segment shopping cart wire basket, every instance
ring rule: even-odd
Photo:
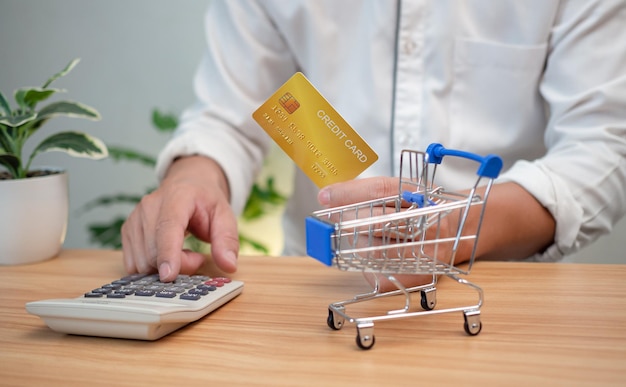
[[[463,311],[465,332],[475,336],[481,331],[480,308],[483,302],[483,293],[480,287],[459,276],[469,274],[473,263],[486,202],[493,182],[498,176],[502,167],[502,159],[496,155],[481,156],[473,153],[445,148],[442,144],[432,143],[425,151],[405,150],[401,151],[398,195],[313,212],[305,221],[307,254],[328,266],[333,266],[341,270],[374,273],[375,286],[371,292],[357,295],[351,299],[330,304],[327,323],[332,329],[340,330],[346,319],[357,326],[357,345],[365,350],[371,348],[375,341],[373,331],[374,321],[448,312]],[[447,156],[478,162],[477,178],[473,187],[466,192],[448,191],[436,182],[437,169]],[[476,304],[436,310],[436,283],[439,275],[444,275],[478,292],[478,300]],[[395,295],[404,295],[405,307],[379,316],[353,317],[346,313],[347,305]],[[428,284],[407,288],[395,277],[399,274],[411,274],[432,275],[432,281]],[[470,257],[461,267],[455,264],[456,254],[462,244],[472,251]],[[382,292],[378,275],[386,277],[398,289]],[[419,292],[421,311],[411,311],[411,294]],[[465,228],[470,210],[478,217],[477,226],[472,229]]]

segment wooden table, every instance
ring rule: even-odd
[[[503,385],[547,386],[560,385],[626,385],[626,265],[595,265],[573,264],[481,262],[475,264],[468,279],[484,288],[485,303],[481,310],[482,332],[476,336],[468,336],[463,329],[462,312],[376,322],[376,345],[370,350],[361,350],[355,345],[356,327],[348,322],[340,331],[331,330],[326,323],[329,303],[349,298],[369,289],[361,274],[341,272],[304,257],[240,257],[240,269],[233,277],[246,282],[243,294],[206,318],[155,342],[87,337],[60,334],[49,330],[39,318],[25,312],[25,302],[46,298],[76,297],[85,291],[124,275],[120,251],[69,250],[54,259],[38,264],[0,268],[0,385],[7,385],[204,385],[322,386],[337,385],[413,386],[418,384]],[[464,301],[466,290],[444,277],[437,289],[438,307]],[[366,312],[379,313],[378,308],[395,309],[403,305],[402,299],[386,298],[381,302],[360,306]],[[209,266],[202,271],[213,274]]]

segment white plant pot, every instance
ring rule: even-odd
[[[43,261],[54,257],[59,254],[66,236],[68,220],[69,203],[67,171],[60,171],[60,173],[45,176],[14,180],[0,180],[0,265],[14,265],[25,264]]]

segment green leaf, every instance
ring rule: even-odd
[[[267,188],[263,188],[258,184],[254,184],[251,191],[243,211],[242,216],[244,220],[253,220],[264,216],[268,207],[282,205],[288,199],[282,195],[275,189],[274,182],[274,178],[270,176],[267,178],[266,183]]]
[[[20,111],[27,110],[29,109],[24,100],[25,95],[26,93],[26,89],[19,89],[14,91],[14,98],[17,104]]]
[[[246,204],[242,213],[242,218],[248,221],[260,218],[265,214],[265,208],[263,200],[257,195],[251,194],[248,198]]]
[[[30,110],[34,109],[34,108],[38,103],[47,99],[52,95],[58,92],[62,92],[64,90],[54,89],[30,88],[22,88],[15,93],[20,93],[20,98],[23,102],[24,106],[22,107],[26,107]]]
[[[14,146],[13,135],[12,131],[15,129],[9,128],[3,125],[0,125],[0,154],[9,153],[14,153]]]
[[[28,113],[14,116],[8,116],[0,117],[0,124],[8,126],[14,128],[21,126],[27,123],[36,119],[38,115],[35,113]]]
[[[46,120],[55,116],[61,115],[71,117],[92,119],[93,120],[99,120],[101,117],[97,110],[92,107],[77,102],[69,101],[58,101],[50,104],[44,107],[39,111],[38,120]]]
[[[199,239],[192,234],[186,236],[184,241],[183,248],[189,250],[196,252],[203,253],[210,253],[210,244],[203,241]]]
[[[263,244],[248,237],[241,233],[239,235],[239,240],[241,245],[245,245],[246,244],[250,246],[255,250],[267,255],[270,253],[268,248]]]
[[[4,115],[11,115],[11,109],[7,99],[6,98],[2,92],[0,92],[0,108],[4,113]]]
[[[54,89],[47,89],[32,87],[23,87],[15,90],[14,94],[14,98],[17,103],[19,107],[22,111],[32,111],[38,103],[49,98],[49,97],[58,92],[63,92],[66,90]]]
[[[107,146],[101,140],[83,133],[77,132],[62,132],[50,136],[40,143],[34,150],[31,155],[30,160],[36,155],[43,152],[54,151],[62,151],[74,157],[83,157],[93,159],[101,159],[108,156]]]
[[[113,160],[118,161],[126,160],[127,161],[135,161],[145,165],[149,167],[154,167],[156,164],[156,158],[152,156],[145,154],[139,152],[132,149],[113,146],[108,146],[109,155]]]
[[[50,119],[56,116],[65,116],[75,118],[84,118],[94,120],[98,120],[101,118],[98,112],[94,108],[77,102],[69,101],[58,101],[50,104],[41,109],[38,114],[37,118],[33,125],[28,130],[27,136],[33,135],[35,131],[41,127]]]
[[[19,175],[20,163],[19,158],[12,154],[6,153],[0,151],[0,165],[4,166],[13,176],[13,177],[17,177]]]
[[[90,240],[95,243],[97,243],[103,247],[108,247],[114,249],[122,249],[121,232],[121,228],[126,218],[118,217],[109,223],[93,224],[88,226],[88,231],[90,235]]]
[[[152,122],[155,128],[162,132],[170,132],[174,130],[178,125],[178,119],[176,115],[172,114],[165,114],[161,112],[157,109],[154,109],[152,113]]]
[[[265,202],[275,205],[279,205],[284,203],[288,199],[279,193],[276,189],[274,183],[274,178],[271,176],[267,178],[266,183],[267,188],[264,189],[258,185],[252,188],[257,190],[254,192]]]
[[[102,196],[86,203],[82,208],[83,211],[87,211],[97,207],[103,206],[107,206],[117,204],[130,204],[134,205],[140,202],[143,196],[143,195],[118,194],[114,195]]]
[[[48,87],[52,82],[68,73],[77,65],[80,60],[79,58],[76,58],[69,62],[69,63],[65,68],[48,79],[42,86],[44,89]]]

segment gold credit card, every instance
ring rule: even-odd
[[[264,103],[252,115],[256,121],[314,183],[320,188],[330,184],[353,179],[376,161],[379,157],[371,148],[316,89],[302,73],[297,72],[286,82]]]

